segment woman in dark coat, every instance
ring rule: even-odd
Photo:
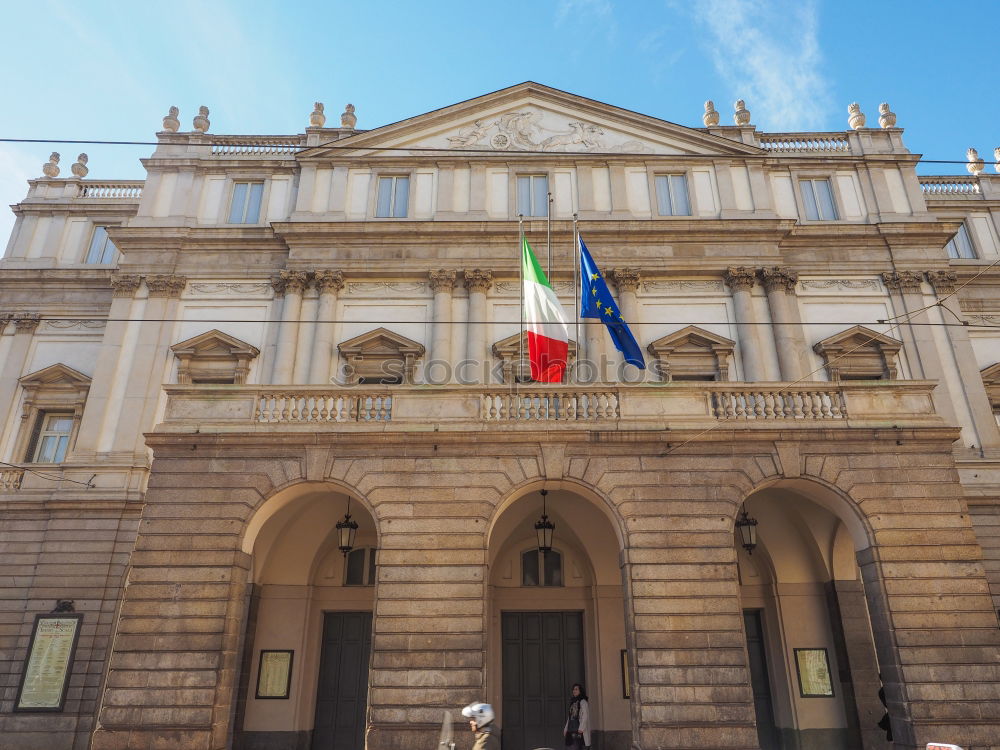
[[[569,707],[567,722],[564,728],[565,745],[576,750],[582,750],[591,746],[591,733],[589,713],[589,704],[584,687],[578,683],[572,686],[572,695]]]

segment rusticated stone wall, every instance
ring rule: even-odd
[[[859,559],[899,748],[915,748],[944,735],[965,746],[1000,749],[1000,639],[982,561],[951,457],[952,430],[930,428],[884,438],[872,430],[717,431],[673,450],[662,433],[616,433],[469,435],[157,435],[150,438],[156,457],[100,716],[93,748],[225,748],[230,732],[250,562],[240,545],[248,520],[269,498],[303,481],[330,481],[362,497],[379,524],[381,553],[374,625],[368,748],[394,750],[435,742],[442,711],[479,698],[484,687],[486,531],[504,500],[542,480],[580,487],[607,503],[625,538],[626,614],[636,669],[632,736],[643,748],[754,748],[757,740],[743,636],[732,529],[739,502],[756,489],[778,481],[838,501],[845,515],[875,543]]]

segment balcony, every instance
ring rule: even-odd
[[[316,386],[166,386],[168,401],[163,421],[155,430],[161,433],[208,432],[347,431],[370,432],[556,430],[626,430],[705,429],[717,426],[742,429],[816,427],[839,429],[854,428],[943,426],[932,404],[933,381],[861,381],[837,383],[693,383],[575,386],[399,386],[336,388]]]

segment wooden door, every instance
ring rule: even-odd
[[[583,625],[582,611],[567,612],[503,612],[501,616],[502,644],[502,745],[505,750],[530,750],[534,748],[563,748],[563,735],[572,684],[579,682],[585,685]]]
[[[372,619],[371,612],[326,612],[324,618],[321,657],[315,719],[311,746],[312,750],[360,750],[364,748]]]

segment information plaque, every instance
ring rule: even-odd
[[[834,693],[827,651],[825,648],[795,648],[794,652],[801,697],[833,697]]]
[[[14,708],[15,711],[30,712],[57,712],[63,710],[83,615],[78,613],[42,614],[36,616]]]
[[[289,699],[293,655],[293,650],[261,650],[255,698],[260,699]]]

